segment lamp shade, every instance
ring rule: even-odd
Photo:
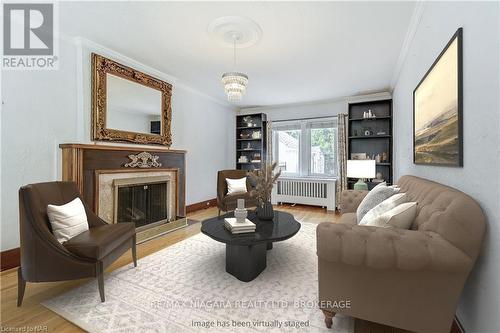
[[[352,178],[375,178],[376,174],[376,160],[347,160],[347,177]]]

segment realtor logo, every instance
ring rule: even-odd
[[[3,50],[2,69],[29,70],[48,70],[57,69],[56,39],[55,37],[56,17],[54,13],[54,3],[3,3]]]

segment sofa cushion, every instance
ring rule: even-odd
[[[397,228],[402,229],[410,229],[411,226],[416,216],[416,212],[417,202],[410,202],[401,204],[394,208],[369,220],[366,225],[368,226],[389,227]]]
[[[360,222],[367,212],[400,190],[392,187],[388,187],[382,184],[379,184],[368,193],[361,202],[357,209],[357,222]]]
[[[436,233],[392,228],[382,228],[370,226],[349,225],[340,223],[323,222],[317,226],[317,254],[319,258],[331,262],[338,262],[354,266],[363,266],[378,269],[396,268],[402,270],[423,270],[445,272],[468,272],[472,266],[473,260],[462,251],[451,244]]]
[[[343,214],[342,214],[338,223],[354,225],[357,224],[357,220],[356,213],[345,213]]]
[[[86,231],[74,237],[63,244],[67,250],[78,256],[98,260],[103,258],[117,247],[135,234],[135,224],[130,222],[120,223],[104,225],[93,227]]]
[[[376,206],[366,213],[359,223],[359,225],[366,225],[368,224],[379,216],[387,212],[401,204],[407,201],[405,193],[399,193],[393,195],[382,202]]]
[[[75,198],[75,199],[63,205],[53,205],[51,204],[47,205],[47,213],[51,226],[52,232],[58,241],[62,243],[89,229],[85,208],[82,202],[79,198]]]

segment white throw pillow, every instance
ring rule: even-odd
[[[245,176],[244,178],[238,179],[232,179],[226,178],[227,185],[228,189],[228,195],[240,193],[245,193],[247,192],[247,188],[246,183],[247,183],[247,179]]]
[[[359,225],[366,225],[370,221],[376,218],[380,215],[390,210],[407,201],[406,193],[399,193],[393,195],[376,206],[366,213],[366,214],[359,223]]]
[[[380,187],[387,186],[387,184],[384,180],[383,182],[381,182],[374,187],[373,189]]]
[[[399,189],[388,187],[385,183],[381,183],[374,187],[364,198],[361,202],[357,209],[356,213],[357,217],[357,223],[359,223],[369,210],[370,210],[394,194],[399,192]]]
[[[370,221],[366,224],[367,226],[390,227],[402,229],[410,229],[411,226],[416,217],[417,209],[417,202],[407,202],[400,205],[380,215],[376,218]]]
[[[52,231],[57,240],[62,243],[83,232],[89,230],[89,227],[85,210],[83,204],[79,198],[75,198],[74,200],[66,204],[60,206],[52,205],[47,205],[47,213],[52,227]]]

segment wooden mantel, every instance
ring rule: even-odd
[[[177,150],[159,146],[157,147],[132,146],[125,146],[93,144],[64,143],[66,144],[61,144],[58,146],[62,149],[69,148],[85,149],[100,150],[107,150],[130,151],[143,151],[154,152],[159,151],[167,153],[180,153],[184,154],[188,151],[184,150]]]
[[[97,175],[103,172],[136,171],[149,171],[176,170],[178,177],[177,195],[178,205],[178,216],[182,217],[186,215],[185,198],[185,150],[177,150],[161,147],[122,146],[90,144],[67,143],[58,145],[62,151],[62,180],[67,181],[75,181],[86,203],[96,211],[96,195]],[[125,165],[131,161],[128,155],[136,155],[142,152],[146,152],[157,157],[157,161],[162,165],[160,167],[140,168],[127,167]]]

